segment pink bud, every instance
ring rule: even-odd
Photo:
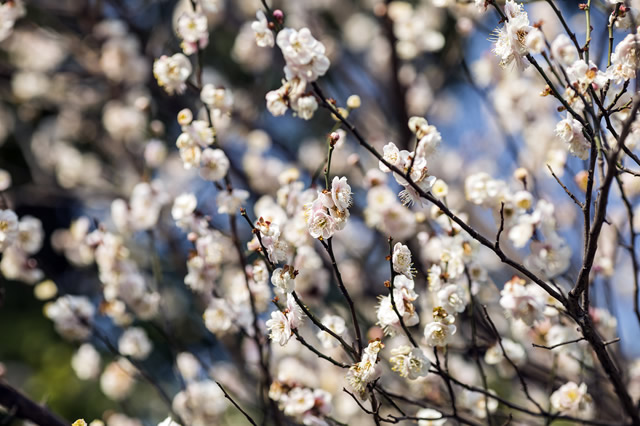
[[[277,9],[273,11],[273,17],[280,23],[282,23],[284,18],[284,14],[281,9]]]

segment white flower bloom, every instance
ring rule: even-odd
[[[71,365],[78,378],[85,380],[93,379],[97,378],[100,373],[100,367],[101,359],[100,355],[92,345],[88,343],[84,343],[77,350],[72,357],[71,361]]]
[[[200,175],[204,180],[215,181],[223,179],[227,174],[230,164],[229,160],[225,154],[221,149],[214,149],[208,148],[202,151],[201,162]]]
[[[4,170],[5,169],[0,169],[0,192],[7,190],[11,185],[12,184],[12,180],[11,176],[8,171]]]
[[[196,378],[200,370],[200,364],[198,360],[194,355],[189,352],[180,352],[176,357],[176,364],[179,371],[183,378],[188,381],[193,380]]]
[[[573,382],[568,382],[552,393],[550,400],[553,409],[563,414],[577,417],[587,419],[592,417],[594,408],[592,398],[587,392],[587,385],[583,383],[579,385]]]
[[[294,77],[298,77],[308,82],[313,82],[319,77],[325,74],[330,65],[330,61],[325,55],[325,48],[323,44],[315,39],[311,34],[308,28],[304,28],[299,31],[289,28],[285,28],[278,33],[276,40],[277,44],[281,49],[286,62],[285,70],[285,74],[288,80]]]
[[[87,297],[81,296],[66,295],[59,298],[54,302],[45,305],[45,315],[54,322],[54,326],[57,332],[67,339],[74,340],[83,340],[87,338],[91,335],[91,324],[95,310],[94,306]]]
[[[392,370],[399,373],[400,376],[413,380],[427,375],[431,364],[429,360],[424,354],[422,350],[418,348],[413,348],[407,345],[404,345],[391,350],[391,356],[390,361],[392,365]]]
[[[640,35],[636,34],[628,34],[616,47],[611,57],[612,65],[607,69],[607,73],[618,83],[633,78],[635,78],[636,72],[640,64],[640,50],[636,48],[640,41]]]
[[[124,332],[118,341],[118,349],[121,354],[139,360],[143,360],[147,358],[151,352],[153,348],[152,342],[149,339],[144,329],[137,327],[131,327]]]
[[[335,315],[325,315],[321,321],[323,325],[332,331],[339,336],[343,337],[346,331],[346,324],[343,318]],[[332,336],[326,331],[320,330],[316,335],[322,344],[323,347],[328,349],[333,348],[339,346],[339,341]]]
[[[181,47],[186,55],[190,55],[197,52],[200,49],[204,49],[208,44],[209,38],[207,16],[198,11],[188,11],[190,12],[185,12],[178,18],[177,25],[177,32],[179,36],[183,40]]]
[[[313,391],[307,388],[295,387],[284,397],[284,413],[289,416],[293,416],[300,415],[311,409],[315,404],[315,399]]]
[[[415,416],[422,419],[418,421],[418,426],[443,426],[448,420],[442,416],[442,413],[436,410],[428,408],[425,408],[418,411]],[[483,2],[486,0],[480,0]]]
[[[186,89],[186,82],[192,71],[192,66],[188,58],[180,52],[170,57],[164,55],[154,61],[153,68],[153,73],[157,81],[159,86],[164,88],[171,96],[174,92],[181,93]]]
[[[400,161],[400,151],[396,145],[392,142],[388,142],[383,148],[383,159],[392,165],[397,166]],[[386,173],[392,171],[380,160],[379,165],[380,170]]]
[[[17,215],[11,210],[0,210],[0,253],[4,251],[8,247],[14,243],[18,237],[19,233],[19,223]]]
[[[224,394],[216,382],[208,379],[201,381],[188,383],[186,389],[176,394],[172,402],[172,408],[184,421],[188,425],[199,426],[220,424],[220,417],[227,408],[228,404]]]
[[[572,65],[578,58],[578,54],[576,49],[570,38],[565,34],[561,32],[554,40],[551,45],[551,51],[552,57],[562,65],[566,67]]]
[[[174,200],[174,203],[171,211],[172,217],[175,221],[179,223],[187,219],[192,215],[195,210],[197,206],[197,199],[194,194],[190,193],[183,193]]]
[[[135,369],[126,359],[120,357],[120,359],[107,365],[100,378],[100,386],[103,393],[110,399],[116,401],[120,401],[126,398],[132,390],[135,382],[133,376]]]
[[[392,262],[394,271],[405,276],[410,279],[412,279],[414,270],[412,268],[413,265],[412,260],[412,256],[410,251],[408,247],[399,242],[394,245],[392,257]]]
[[[352,198],[351,187],[347,182],[347,178],[343,177],[339,178],[337,176],[333,178],[331,189],[331,197],[335,206],[341,213],[350,207],[352,202]]]
[[[271,283],[277,288],[282,291],[286,293],[292,293],[295,289],[295,281],[296,271],[290,265],[286,265],[282,268],[278,268],[274,270],[271,279]]]
[[[218,210],[217,210],[219,214],[233,214],[237,213],[243,202],[249,198],[249,192],[245,190],[235,188],[231,191],[225,190],[219,192],[216,199],[218,206]]]
[[[206,328],[211,332],[219,336],[223,335],[233,328],[233,322],[234,314],[229,304],[224,299],[216,298],[212,298],[208,306],[203,315]]]
[[[266,95],[266,102],[268,111],[274,116],[280,116],[285,114],[288,109],[288,101],[287,88],[285,86],[273,91],[269,91]]]
[[[311,119],[318,107],[318,104],[314,96],[302,96],[297,99],[296,106],[295,110],[300,118],[307,120]]]
[[[221,87],[216,87],[212,84],[209,83],[204,85],[201,91],[200,96],[201,101],[213,109],[216,109],[226,113],[231,111],[233,106],[233,95],[231,90]]]
[[[589,157],[590,145],[582,131],[583,126],[567,112],[567,117],[558,123],[555,130],[556,135],[562,140],[569,145],[569,152],[574,155],[583,160],[585,160]]]
[[[528,16],[523,7],[512,0],[507,0],[504,9],[507,18],[503,28],[497,30],[497,38],[495,46],[493,50],[497,56],[501,58],[500,65],[505,67],[515,62],[520,72],[528,66],[524,58],[529,53],[525,41],[529,33],[534,29],[529,23]]]
[[[26,11],[22,0],[15,0],[6,2],[0,5],[0,42],[9,37],[13,30],[16,20],[25,15]]]
[[[380,377],[381,372],[377,365],[379,351],[385,346],[378,340],[374,340],[368,344],[363,353],[361,361],[351,366],[347,374],[346,380],[349,388],[358,396],[363,400],[366,398],[367,390],[367,385]]]
[[[455,325],[453,325],[455,318],[447,313],[442,307],[435,307],[433,315],[433,322],[427,323],[424,330],[424,333],[427,344],[432,347],[438,346],[442,347],[448,344],[455,333],[457,329]]]
[[[542,319],[546,301],[545,299],[539,297],[537,292],[530,291],[530,286],[525,284],[524,280],[515,277],[507,283],[501,291],[500,305],[509,312],[513,318],[522,320],[528,325],[532,325],[536,321]]]
[[[543,35],[542,31],[537,28],[533,28],[527,35],[525,39],[525,44],[530,53],[534,54],[538,54],[544,51],[545,47],[544,35]]]
[[[273,33],[269,27],[268,22],[264,13],[262,10],[258,10],[256,14],[257,20],[251,23],[251,29],[255,32],[256,44],[261,47],[274,47],[274,37]]]
[[[437,298],[439,306],[441,306],[449,313],[454,315],[465,311],[468,301],[468,297],[464,288],[457,284],[449,284],[437,292]]]
[[[292,333],[291,326],[289,320],[285,314],[279,311],[273,311],[271,314],[271,319],[266,321],[266,325],[269,331],[269,336],[271,340],[276,341],[282,346],[285,346],[291,337]]]

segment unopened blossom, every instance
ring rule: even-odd
[[[181,93],[186,89],[186,81],[189,77],[192,71],[192,67],[191,63],[187,57],[181,53],[177,53],[170,57],[164,55],[154,61],[153,68],[153,73],[159,85],[166,90],[168,94]]]
[[[19,233],[19,223],[17,215],[11,210],[0,210],[0,253],[4,251],[8,247],[14,243],[18,237]]]
[[[525,61],[525,57],[529,52],[526,43],[526,39],[528,35],[534,28],[530,25],[527,13],[524,11],[524,7],[513,0],[507,0],[504,7],[504,11],[507,18],[503,27],[496,31],[496,43],[493,50],[496,55],[500,58],[500,66],[505,67],[515,63],[518,69],[522,71],[528,65]]]
[[[118,347],[120,354],[139,360],[145,360],[154,348],[146,333],[145,330],[139,327],[131,327],[126,330],[118,340]]]
[[[319,77],[325,74],[331,64],[325,53],[325,48],[323,44],[314,38],[308,28],[304,28],[299,31],[289,28],[285,28],[278,33],[276,41],[283,53],[286,63],[284,71],[288,80],[294,77],[298,77],[308,82],[313,82]]]
[[[165,145],[162,141],[156,139],[152,139],[146,144],[144,152],[144,156],[145,162],[148,167],[155,168],[160,166],[165,160],[167,156],[167,149]]]
[[[249,197],[248,191],[241,189],[237,189],[235,188],[230,191],[226,190],[220,191],[216,197],[216,201],[218,205],[218,210],[217,210],[219,214],[233,214],[237,213],[241,206]]]
[[[272,31],[269,27],[268,22],[264,13],[262,10],[258,10],[256,14],[256,21],[251,22],[251,28],[254,32],[256,40],[256,44],[261,47],[274,47],[274,36]]]
[[[567,117],[558,123],[555,130],[556,135],[563,141],[568,144],[569,152],[574,155],[583,160],[588,158],[590,150],[590,145],[583,133],[583,127],[580,122],[567,113]]]
[[[223,151],[219,149],[214,149],[208,148],[202,151],[201,160],[201,167],[199,172],[201,177],[206,180],[213,181],[217,181],[223,179],[227,174],[230,164],[229,160]]]
[[[176,365],[180,373],[185,380],[194,380],[197,376],[201,368],[200,363],[196,357],[192,353],[188,352],[180,352],[176,357]]]
[[[562,414],[574,416],[581,418],[587,419],[592,417],[594,408],[592,398],[587,392],[587,386],[584,382],[579,385],[573,382],[568,382],[552,393],[550,399],[552,408]]]
[[[434,409],[427,408],[423,408],[416,412],[415,417],[419,418],[418,422],[418,426],[443,426],[447,421],[447,419],[443,417],[442,413]]]
[[[85,380],[93,379],[97,378],[100,373],[100,367],[101,359],[100,355],[92,345],[88,343],[84,343],[77,350],[72,357],[71,361],[71,365],[78,378]]]
[[[442,307],[435,307],[433,315],[433,321],[426,324],[424,331],[425,338],[428,345],[433,347],[438,346],[442,347],[447,345],[456,331],[456,326],[452,324],[455,320],[455,318],[447,313]]]
[[[408,247],[401,243],[396,243],[394,246],[392,256],[392,262],[394,271],[405,276],[410,279],[413,279],[414,272],[411,253]]]
[[[271,279],[271,283],[277,288],[283,292],[290,293],[295,290],[295,277],[297,274],[295,270],[290,265],[286,265],[282,268],[278,268],[274,270]]]
[[[392,365],[392,370],[396,372],[401,376],[413,380],[427,375],[431,364],[429,360],[420,348],[413,348],[407,345],[403,345],[391,350],[391,356],[390,361]]]
[[[324,326],[335,333],[342,338],[346,331],[346,324],[343,318],[339,316],[333,315],[325,315],[321,321]],[[327,332],[321,329],[316,336],[320,341],[323,347],[327,349],[337,347],[340,343],[337,339]]]
[[[64,337],[70,340],[83,340],[87,338],[91,335],[91,325],[95,311],[95,308],[88,298],[84,296],[65,295],[50,303],[45,306],[45,315],[54,322],[54,329]]]
[[[266,326],[269,331],[269,338],[274,341],[278,342],[281,346],[285,346],[291,337],[292,335],[292,331],[291,326],[289,320],[285,314],[277,310],[271,313],[271,318],[266,321]]]
[[[177,32],[180,38],[183,40],[181,46],[186,55],[190,55],[198,51],[198,49],[203,49],[208,45],[209,39],[207,17],[202,12],[196,11],[192,11],[188,12],[184,12],[178,19],[177,24]]]

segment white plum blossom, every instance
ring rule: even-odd
[[[177,25],[177,33],[182,40],[181,47],[186,55],[191,55],[200,49],[204,49],[208,44],[209,40],[208,24],[206,15],[198,11],[190,11],[184,13],[178,18]]]
[[[271,318],[266,321],[266,325],[269,331],[269,338],[274,341],[278,342],[280,346],[285,346],[291,337],[292,335],[292,330],[290,322],[287,316],[283,312],[276,310],[271,313]]]
[[[418,422],[418,426],[443,426],[447,422],[447,418],[443,417],[442,413],[434,409],[427,408],[423,408],[416,412],[415,417],[419,418]],[[476,4],[478,1],[485,2],[485,0],[476,0]]]
[[[413,279],[414,274],[415,270],[413,269],[412,256],[410,251],[408,247],[401,243],[396,243],[393,248],[392,257],[392,262],[394,271],[400,274],[402,274],[409,279]]]
[[[614,51],[611,56],[611,65],[607,70],[607,74],[618,83],[633,78],[635,78],[640,60],[640,52],[637,46],[640,41],[640,35],[636,34],[629,34],[621,41],[617,44]]]
[[[570,39],[566,34],[560,33],[554,40],[551,44],[551,51],[552,57],[562,65],[567,67],[574,63],[578,58],[578,53],[575,46]]]
[[[529,53],[526,41],[528,34],[534,30],[529,21],[528,16],[521,4],[517,4],[514,0],[507,0],[504,7],[504,12],[507,18],[504,23],[504,27],[496,31],[496,39],[493,51],[500,59],[500,66],[505,67],[515,63],[518,69],[522,70],[529,65],[525,61],[525,56]]]
[[[130,357],[139,360],[143,360],[147,358],[153,349],[153,346],[146,333],[145,330],[139,327],[131,327],[124,332],[118,341],[118,348],[121,355]]]
[[[426,324],[424,331],[425,338],[428,345],[432,347],[442,347],[447,345],[456,331],[456,326],[452,324],[455,320],[455,318],[447,313],[442,307],[435,307],[433,314],[433,321]]]
[[[54,329],[64,337],[70,340],[83,340],[87,338],[91,335],[91,325],[95,312],[95,308],[88,298],[84,296],[65,295],[50,303],[45,306],[45,315],[54,322]]]
[[[174,92],[181,93],[186,89],[186,81],[192,73],[192,67],[191,63],[187,57],[181,53],[177,53],[170,57],[164,55],[154,61],[153,68],[153,73],[157,81],[159,86],[164,88],[171,96]]]
[[[556,135],[564,142],[568,144],[569,152],[574,155],[583,160],[588,158],[590,149],[590,145],[583,133],[583,127],[578,120],[574,119],[568,112],[567,117],[558,123],[555,130]]]
[[[237,213],[242,204],[249,198],[249,192],[245,190],[235,188],[230,191],[226,190],[220,191],[217,196],[216,199],[218,206],[218,210],[217,210],[219,214],[233,214]]]
[[[533,325],[534,322],[542,319],[545,307],[546,300],[539,297],[539,293],[531,290],[532,284],[526,286],[524,280],[515,277],[506,283],[501,291],[500,305],[515,319],[520,319],[528,325]]]
[[[346,377],[348,388],[354,392],[362,400],[366,399],[367,391],[367,385],[377,379],[380,375],[381,371],[377,364],[379,351],[385,346],[380,340],[375,340],[370,342],[364,350],[360,361],[350,367]]]
[[[217,181],[223,179],[227,174],[230,164],[229,160],[222,149],[214,149],[208,148],[202,151],[201,160],[201,167],[199,172],[201,177],[206,180],[213,181]]]
[[[413,348],[407,345],[403,345],[391,350],[391,356],[390,361],[392,365],[392,370],[396,372],[401,376],[413,380],[427,375],[431,364],[429,360],[420,348]]]
[[[251,23],[251,29],[255,32],[256,44],[261,47],[274,47],[274,36],[272,31],[269,27],[268,22],[264,13],[262,10],[258,10],[256,14],[256,21]]]
[[[346,324],[343,318],[339,316],[335,315],[325,315],[321,321],[324,326],[333,332],[338,336],[343,337],[346,331]],[[336,347],[340,345],[340,343],[337,339],[327,332],[321,329],[317,334],[317,336],[321,343],[323,347],[328,349]]]
[[[0,253],[1,253],[14,243],[17,239],[19,235],[19,221],[17,215],[11,210],[0,210]]]
[[[574,416],[585,419],[592,418],[594,408],[591,396],[587,392],[587,385],[584,383],[578,385],[574,382],[568,382],[553,392],[550,399],[552,408],[562,414]]]
[[[325,74],[331,64],[325,53],[325,48],[323,44],[314,38],[308,28],[303,28],[299,31],[289,28],[285,28],[278,33],[276,41],[283,53],[286,63],[284,70],[288,80],[297,77],[308,82],[313,82],[319,77]]]
[[[271,277],[271,281],[274,286],[281,291],[285,293],[292,293],[295,289],[295,277],[297,273],[291,266],[285,265],[284,267],[275,269]]]
[[[85,380],[93,379],[97,378],[100,373],[100,368],[101,358],[99,353],[90,343],[84,343],[77,350],[72,357],[71,361],[71,365],[78,378]]]

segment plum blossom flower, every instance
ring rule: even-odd
[[[17,215],[11,210],[0,210],[0,253],[4,251],[8,247],[14,243],[18,237],[19,233],[19,223]]]
[[[217,210],[219,214],[233,214],[237,212],[244,201],[246,201],[249,197],[249,192],[245,190],[235,188],[230,191],[224,190],[219,192],[216,199],[218,206],[218,210]]]
[[[500,66],[505,67],[514,63],[520,71],[524,70],[528,65],[523,58],[529,53],[526,43],[526,39],[528,34],[535,29],[530,25],[527,13],[524,11],[524,7],[513,0],[507,0],[504,7],[504,11],[507,18],[503,27],[496,31],[496,39],[493,51],[500,59]]]
[[[438,346],[442,347],[447,345],[456,331],[456,326],[452,324],[456,319],[451,315],[450,315],[441,307],[435,307],[433,313],[434,320],[431,322],[426,324],[424,331],[425,338],[428,345],[432,347]]]
[[[256,18],[257,20],[251,23],[251,29],[255,32],[256,44],[261,47],[274,47],[274,37],[273,32],[269,29],[268,22],[264,13],[261,9],[256,14]]]
[[[278,33],[276,41],[283,53],[286,63],[284,70],[288,81],[296,76],[308,82],[313,82],[319,77],[325,74],[330,65],[330,61],[325,55],[325,48],[323,44],[314,38],[308,28],[304,28],[299,31],[289,28],[285,28]]]
[[[153,346],[146,333],[145,330],[139,327],[131,327],[125,331],[118,341],[118,348],[120,353],[125,356],[129,356],[140,361],[146,359],[153,349]]]
[[[568,112],[567,117],[558,123],[555,130],[556,135],[563,141],[568,144],[569,152],[574,155],[583,160],[587,159],[589,155],[590,145],[582,131],[583,127],[578,120],[574,119]]]
[[[153,73],[157,81],[159,86],[164,88],[168,94],[172,95],[174,92],[181,93],[186,89],[186,82],[192,71],[192,67],[191,63],[187,57],[179,52],[170,57],[164,55],[154,61],[153,68]]]
[[[227,174],[230,164],[229,160],[222,149],[214,149],[208,148],[202,151],[201,160],[201,167],[199,172],[201,177],[206,180],[213,181],[217,181],[223,179]]]
[[[419,418],[418,422],[418,426],[443,426],[447,421],[447,419],[443,417],[442,413],[434,409],[427,408],[423,408],[416,412],[415,416]],[[478,4],[478,0],[476,0],[476,4]],[[479,0],[484,2],[487,0]]]
[[[346,324],[343,318],[339,316],[335,315],[326,315],[321,320],[322,324],[337,335],[342,337],[346,331]],[[330,334],[324,330],[320,330],[316,335],[320,341],[323,347],[328,349],[333,348],[339,346],[340,342]]]
[[[409,248],[401,243],[396,243],[394,246],[392,256],[392,262],[394,271],[405,276],[410,279],[413,279],[415,269],[413,269],[412,256]]]
[[[396,372],[401,376],[413,380],[427,375],[431,364],[429,360],[420,348],[413,348],[407,345],[403,345],[391,350],[391,356],[390,361],[392,365],[392,370]]]
[[[592,398],[587,392],[587,385],[583,383],[579,385],[573,382],[568,382],[553,392],[550,399],[553,409],[563,414],[575,416],[581,418],[587,419],[592,417],[594,408]]]
[[[266,321],[266,325],[269,331],[269,338],[274,341],[278,342],[281,346],[285,346],[291,337],[292,331],[290,323],[288,318],[283,312],[279,311],[275,311],[271,313],[271,318]]]
[[[182,40],[181,47],[186,55],[190,55],[197,52],[200,49],[205,49],[209,41],[208,25],[206,15],[198,11],[191,11],[189,12],[185,12],[178,18],[177,25],[177,33]]]
[[[278,289],[286,293],[292,293],[295,289],[295,277],[297,273],[294,268],[288,265],[283,266],[285,267],[274,269],[271,279],[272,284]]]
[[[381,371],[377,364],[379,351],[385,346],[380,340],[374,340],[368,344],[367,348],[364,349],[360,362],[351,366],[347,374],[346,378],[349,389],[363,400],[366,398],[367,390],[367,385],[377,379],[380,375]]]

